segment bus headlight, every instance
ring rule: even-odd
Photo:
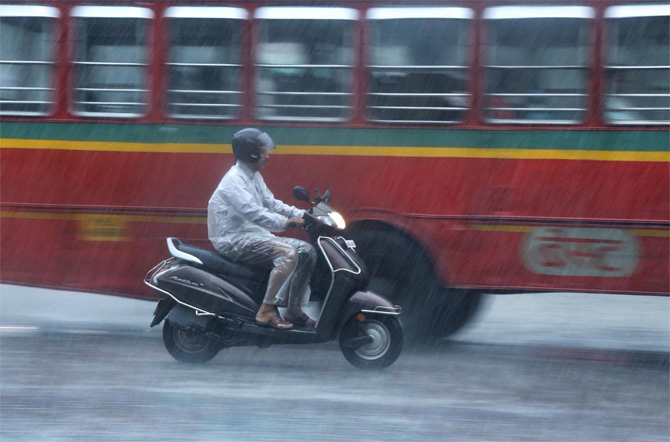
[[[342,215],[337,212],[330,212],[329,215],[333,220],[334,221],[337,228],[341,230],[345,229],[346,225],[346,223]]]

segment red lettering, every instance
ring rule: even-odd
[[[637,257],[632,255],[636,249],[634,243],[628,240],[628,236],[614,231],[610,232],[603,229],[576,229],[545,228],[539,229],[536,236],[531,236],[531,243],[527,245],[528,254],[526,258],[534,266],[536,273],[566,276],[590,276],[611,277],[625,274],[631,272],[629,268],[635,264]]]
[[[559,244],[548,244],[541,244],[537,247],[540,254],[540,260],[539,265],[546,267],[564,267],[566,263],[562,256],[562,246]]]
[[[602,271],[609,272],[617,272],[621,270],[620,268],[607,265],[606,261],[607,259],[607,254],[610,252],[615,252],[621,249],[617,246],[605,246],[598,249],[601,253],[596,268]]]
[[[579,268],[589,268],[592,266],[591,262],[600,258],[601,256],[596,253],[594,253],[591,247],[587,244],[580,243],[576,243],[566,250],[566,258],[574,265]]]

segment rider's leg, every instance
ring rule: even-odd
[[[308,303],[310,295],[310,290],[309,283],[311,275],[316,263],[316,253],[313,247],[307,242],[291,238],[280,238],[280,240],[294,247],[298,255],[298,263],[290,281],[289,292],[288,305],[285,317],[294,319],[302,318],[302,322],[306,321],[305,314],[302,309]]]
[[[239,242],[235,244],[237,251],[237,261],[259,267],[272,267],[265,295],[261,306],[255,318],[262,322],[267,322],[276,315],[276,305],[281,303],[286,295],[295,269],[299,261],[299,255],[296,249],[290,245],[277,239],[251,239]]]

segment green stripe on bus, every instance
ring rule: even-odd
[[[390,146],[343,146],[323,145],[319,146],[299,145],[283,145],[272,155],[303,155],[401,157],[446,158],[473,158],[581,160],[586,161],[631,161],[666,162],[670,160],[669,152],[647,151],[600,150],[549,149],[512,149],[479,147],[475,148],[452,147]],[[231,153],[231,147],[227,144],[159,143],[55,140],[33,139],[0,139],[0,146],[6,149],[80,151],[97,152],[165,153],[188,153],[192,154],[211,153]]]
[[[324,127],[272,127],[256,126],[270,134],[278,145],[331,146],[449,147],[454,146],[465,148],[583,150],[652,152],[668,152],[670,148],[670,132],[666,130],[515,130],[461,129],[439,128],[433,129]],[[233,133],[242,127],[238,126],[165,124],[97,123],[48,123],[10,122],[0,122],[0,133],[3,139],[31,139],[173,144],[177,143],[200,144],[229,144]]]

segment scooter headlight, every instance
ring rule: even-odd
[[[336,227],[341,230],[345,229],[346,225],[346,223],[342,215],[337,212],[330,212],[329,214],[332,219],[335,223]]]
[[[316,217],[321,223],[325,225],[330,227],[334,227],[335,226],[334,221],[330,216],[326,215],[321,215]]]

